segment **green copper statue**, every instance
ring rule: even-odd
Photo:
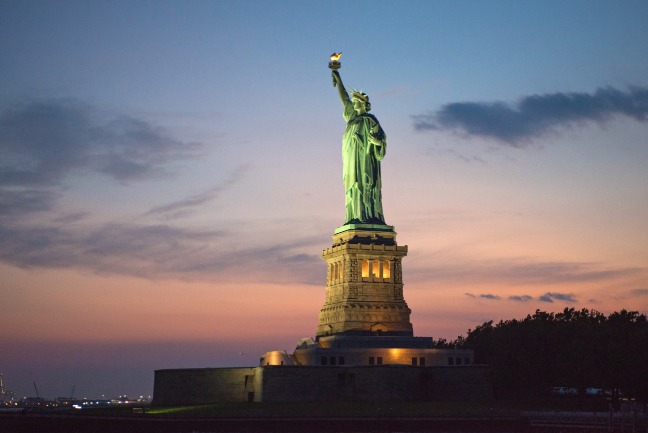
[[[350,99],[343,85],[338,69],[333,69],[332,74],[334,84],[337,88],[344,108],[343,116],[347,124],[343,137],[342,151],[343,169],[343,180],[345,188],[345,199],[346,211],[345,224],[385,224],[381,195],[381,175],[380,162],[386,154],[386,136],[375,116],[369,113],[371,106],[368,95],[354,90]]]

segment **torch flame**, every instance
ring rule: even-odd
[[[334,62],[338,61],[339,60],[342,53],[343,52],[338,52],[340,53],[334,53],[330,56],[330,60]]]

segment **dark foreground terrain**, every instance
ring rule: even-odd
[[[139,416],[107,417],[68,415],[25,415],[9,417],[5,416],[0,417],[0,431],[8,433],[50,432],[81,433],[117,433],[154,432],[158,433],[261,432],[315,432],[471,432],[517,432],[528,431],[526,421],[519,419],[448,419],[355,418],[290,418],[248,419],[192,419]]]
[[[100,408],[54,412],[0,413],[0,433],[62,432],[70,433],[207,433],[262,432],[266,433],[319,432],[359,433],[364,432],[404,433],[409,432],[432,433],[457,432],[466,433],[489,432],[637,432],[648,433],[648,421],[645,413],[629,413],[598,411],[549,410],[545,409],[529,411],[529,405],[518,402],[456,402],[412,403],[397,402],[376,404],[368,403],[295,404],[228,404],[180,407],[142,407]]]

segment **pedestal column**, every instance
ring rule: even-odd
[[[407,246],[398,246],[396,242],[396,233],[391,226],[383,225],[353,224],[338,228],[334,234],[332,247],[324,250],[322,255],[328,266],[326,293],[326,300],[320,311],[316,337],[339,334],[356,335],[392,335],[413,336],[410,318],[411,312],[403,296],[402,268],[401,263],[407,252]]]

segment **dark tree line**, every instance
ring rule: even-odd
[[[615,397],[622,396],[648,400],[648,320],[646,316],[635,311],[620,310],[607,316],[594,310],[567,308],[559,313],[549,313],[538,310],[522,320],[505,320],[494,325],[492,321],[486,322],[451,342],[440,340],[437,347],[469,348],[474,350],[476,363],[491,364],[496,395],[510,397],[526,395],[548,396],[558,386],[577,390],[579,395],[585,395],[586,389],[593,388],[604,390]]]

